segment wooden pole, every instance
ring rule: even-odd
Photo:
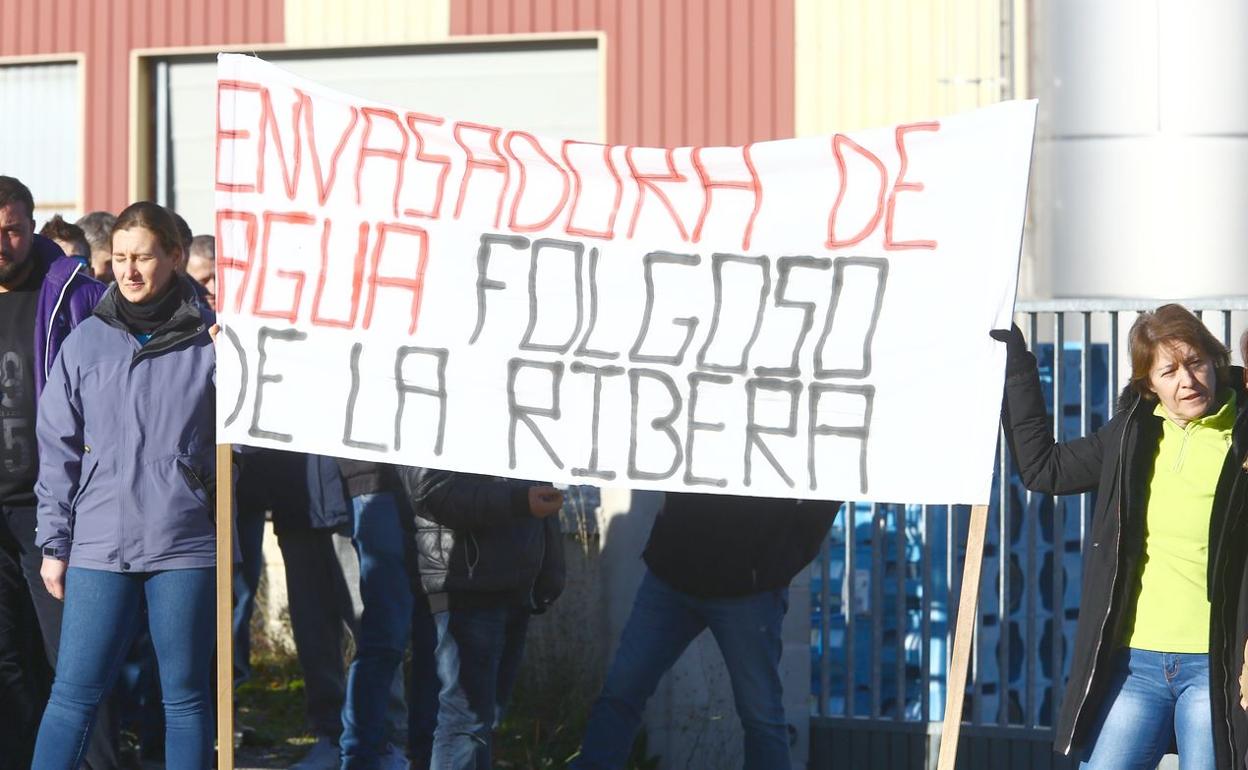
[[[988,505],[972,506],[968,533],[953,649],[947,680],[947,697],[940,743],[937,770],[954,770],[956,761],[971,647],[976,617],[987,523]]]
[[[221,770],[234,770],[233,718],[232,616],[233,554],[232,454],[230,444],[218,444],[216,458],[216,589],[217,679],[217,768]]]

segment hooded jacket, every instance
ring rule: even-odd
[[[809,501],[695,493],[667,493],[663,508],[657,516],[644,552],[645,563],[656,577],[677,590],[701,598],[728,598],[787,588],[793,577],[817,556],[842,503],[817,500]]]
[[[411,532],[414,541],[415,569],[411,571],[414,592],[427,594],[432,612],[463,606],[526,606],[534,612],[542,612],[563,590],[565,570],[558,514],[538,520],[529,514],[528,491],[534,482],[416,467],[395,467],[413,514]]]
[[[72,329],[89,316],[107,287],[94,279],[80,262],[66,256],[55,241],[35,234],[32,249],[32,258],[39,260],[45,273],[36,302],[34,353],[37,364],[34,368],[35,393],[42,393],[60,347]]]
[[[1003,425],[1025,487],[1034,491],[1062,495],[1096,491],[1089,546],[1084,557],[1080,609],[1068,682],[1055,729],[1055,750],[1066,755],[1088,744],[1089,733],[1111,677],[1110,657],[1120,648],[1135,601],[1145,534],[1145,521],[1153,462],[1162,434],[1161,418],[1136,394],[1126,400],[1125,407],[1093,435],[1061,444],[1055,442],[1043,399],[1034,355],[1026,353],[1023,361],[1011,360],[1006,380]],[[1215,491],[1209,530],[1207,588],[1211,606],[1209,637],[1210,692],[1217,768],[1243,767],[1248,746],[1248,717],[1239,705],[1238,675],[1244,662],[1244,643],[1248,633],[1248,401],[1242,369],[1231,367],[1227,381],[1218,383],[1219,391],[1236,390],[1237,408],[1231,443]]]
[[[211,492],[215,479],[215,357],[208,331],[213,319],[199,304],[189,278],[176,277],[182,301],[170,319],[142,346],[122,322],[117,309],[117,287],[110,287],[91,316],[68,336],[55,362],[39,404],[37,430],[40,459],[36,543],[54,556],[67,556],[70,566],[118,572],[139,572],[215,565],[215,525]]]

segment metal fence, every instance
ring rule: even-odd
[[[946,664],[951,649],[970,507],[852,504],[841,513],[812,572],[812,768],[828,766],[821,757],[836,757],[836,767],[928,767],[939,733],[929,727],[944,718]],[[1056,497],[1026,492],[1017,478],[1003,435],[999,445],[963,721],[968,750],[963,751],[958,767],[997,767],[996,759],[1011,757],[1009,767],[1067,767],[1045,747],[1060,703],[1078,611],[1082,559],[1094,495]],[[1129,369],[1126,335],[1137,314],[1162,302],[1102,299],[1018,303],[1017,319],[1038,359],[1056,436],[1065,441],[1094,432],[1111,417]],[[1239,333],[1248,328],[1248,297],[1184,301],[1227,346],[1236,346]],[[872,740],[872,734],[893,735],[893,740]]]

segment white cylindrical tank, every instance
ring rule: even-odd
[[[1186,298],[1238,295],[1248,292],[1248,43],[1248,3],[1241,0],[1036,0],[1031,12],[1032,90],[1040,99],[1028,245],[1031,261],[1021,293],[1035,297],[1149,297]]]

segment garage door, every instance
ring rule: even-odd
[[[594,39],[549,42],[481,43],[326,52],[314,51],[260,55],[294,73],[343,92],[428,113],[528,130],[539,135],[602,141],[600,54]],[[154,62],[155,155],[153,165],[158,200],[179,210],[196,233],[212,233],[214,205],[213,191],[216,60],[197,57],[160,59]]]

